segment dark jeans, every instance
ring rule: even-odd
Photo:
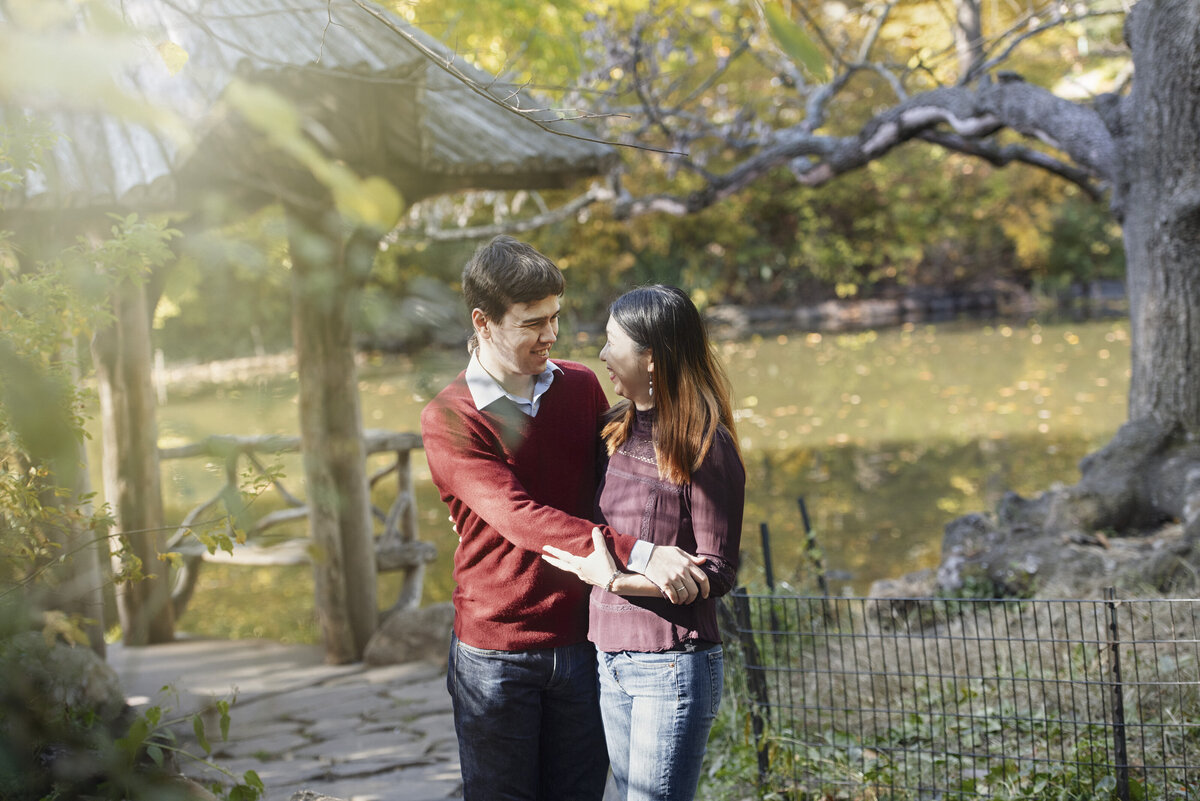
[[[608,759],[598,700],[598,679],[594,645],[588,642],[570,646],[522,651],[481,650],[452,638],[446,683],[452,699],[466,801],[602,801],[608,770]]]

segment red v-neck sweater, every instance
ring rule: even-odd
[[[456,524],[460,540],[454,555],[455,633],[465,644],[484,649],[517,650],[574,644],[587,640],[589,588],[573,575],[557,569],[540,559],[544,543],[581,555],[592,552],[590,517],[596,492],[600,421],[609,404],[594,374],[582,364],[555,360],[562,370],[542,398],[536,418],[527,416],[505,397],[481,411],[475,405],[462,373],[427,405],[421,416],[422,436],[432,477]],[[604,528],[619,562],[626,563],[636,539]]]

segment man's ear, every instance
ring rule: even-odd
[[[471,318],[472,324],[477,335],[481,338],[490,338],[490,331],[487,325],[489,321],[485,313],[480,308],[476,308],[471,311]]]

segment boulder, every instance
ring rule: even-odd
[[[132,714],[127,706],[117,674],[96,654],[86,647],[65,645],[32,630],[0,640],[0,761],[16,769],[0,770],[0,799],[27,799],[85,795],[108,780],[113,761],[113,741],[127,730]]]
[[[30,631],[15,635],[0,642],[0,671],[6,696],[20,699],[31,709],[37,709],[44,725],[54,727],[74,722],[82,713],[104,727],[116,726],[128,713],[124,693],[117,673],[93,651],[83,646],[70,646],[45,637],[41,632]]]
[[[419,661],[433,662],[444,666],[447,661],[454,611],[452,603],[446,602],[416,609],[395,611],[386,618],[367,644],[363,657],[366,664],[378,666]]]

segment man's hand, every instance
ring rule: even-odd
[[[604,588],[616,571],[616,566],[599,529],[594,527],[592,531],[593,552],[585,557],[577,556],[551,545],[544,545],[542,557],[548,563],[560,569],[574,574],[588,584]]]
[[[707,598],[709,594],[709,580],[707,575],[699,566],[706,561],[705,557],[691,555],[676,546],[655,546],[643,574],[660,588],[664,596],[674,604],[685,604],[700,598]]]

